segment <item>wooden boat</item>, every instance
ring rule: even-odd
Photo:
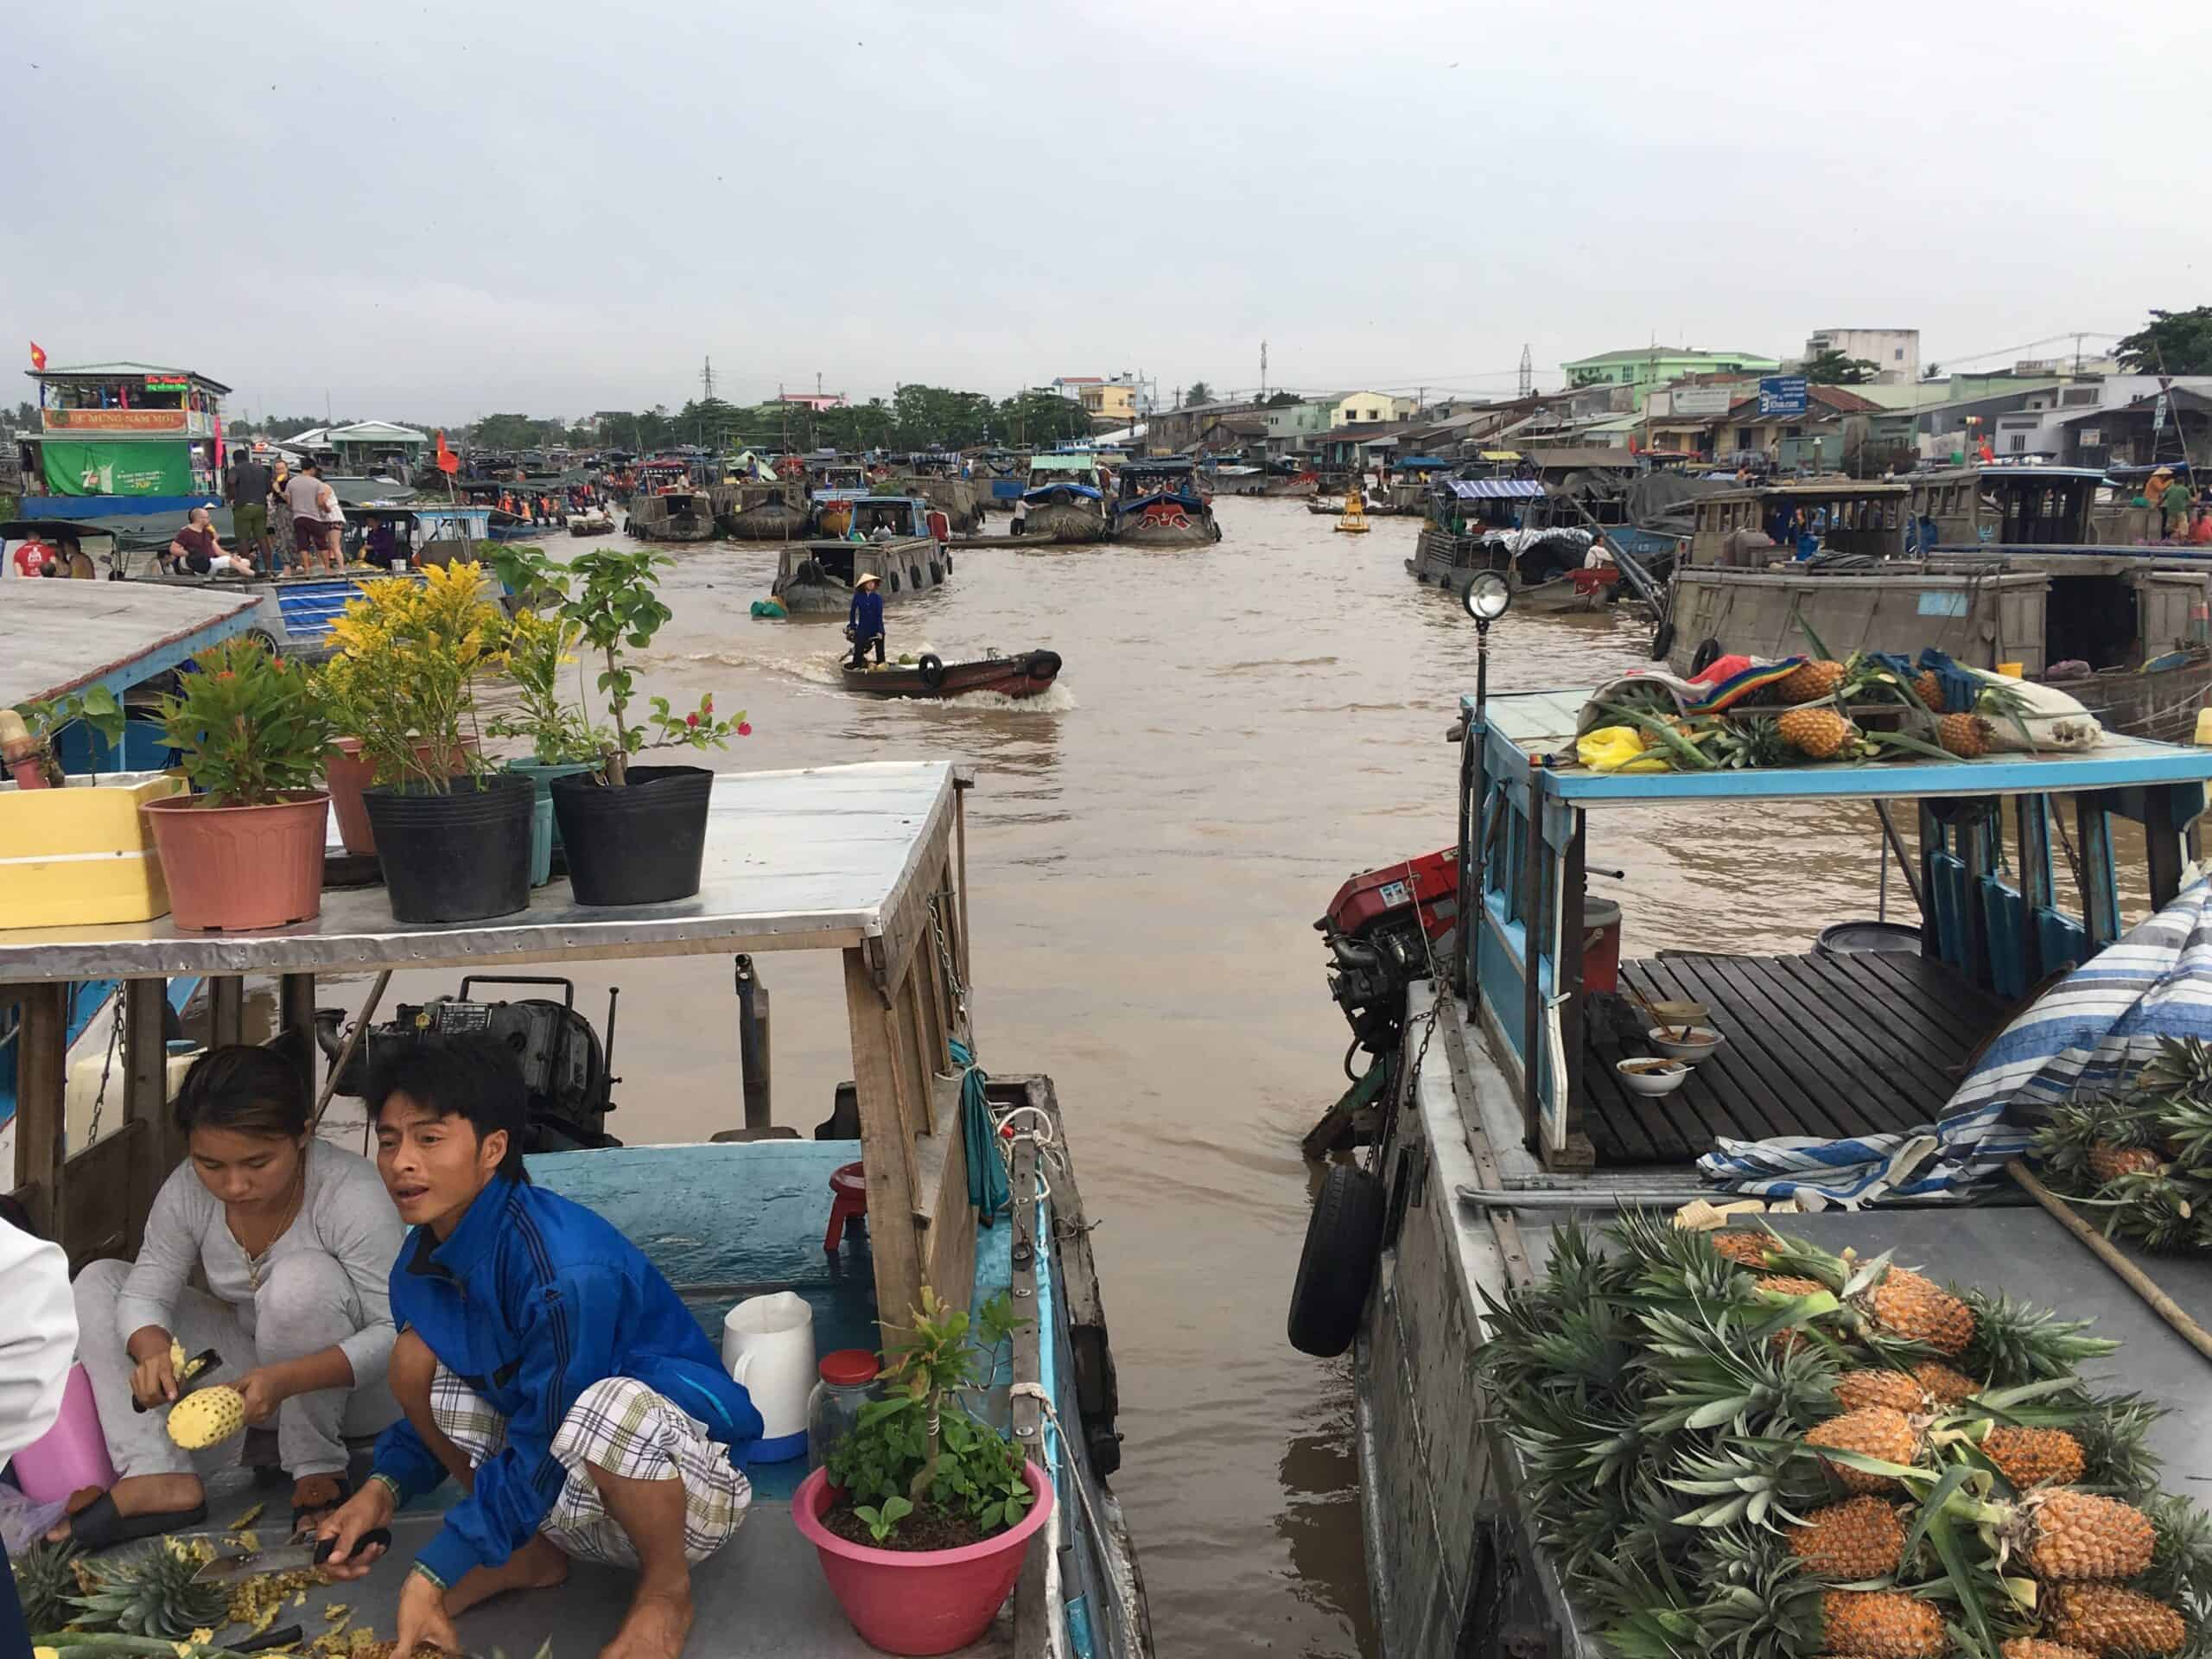
[[[671,488],[652,494],[640,493],[632,499],[626,527],[629,534],[639,539],[674,543],[696,543],[713,539],[717,531],[711,501],[704,491],[685,488]]]
[[[491,921],[421,929],[396,925],[380,890],[326,893],[319,918],[273,934],[182,935],[165,923],[0,931],[0,1001],[21,1011],[13,1052],[25,1056],[10,1185],[35,1228],[79,1262],[126,1246],[183,1150],[170,1125],[165,1067],[117,1065],[106,1134],[84,1146],[65,1138],[63,1043],[73,982],[124,981],[122,1027],[141,1048],[162,1052],[166,980],[209,975],[212,1041],[245,1040],[245,975],[282,979],[280,1041],[318,1090],[317,975],[361,983],[392,967],[488,975],[505,966],[648,953],[739,965],[741,1010],[752,1001],[761,967],[795,948],[830,952],[830,996],[810,1010],[814,1030],[838,1033],[836,1100],[772,1096],[766,1022],[741,1014],[729,1050],[699,1078],[687,1143],[534,1152],[525,1160],[531,1180],[588,1207],[645,1253],[710,1332],[741,1299],[788,1290],[810,1306],[816,1351],[892,1347],[925,1287],[956,1309],[1004,1294],[1027,1315],[973,1408],[1023,1447],[1054,1496],[1008,1603],[981,1640],[956,1650],[971,1659],[1039,1659],[1082,1649],[1103,1659],[1148,1659],[1154,1650],[1139,1565],[1109,1478],[1120,1465],[1115,1366],[1067,1121],[1049,1078],[1018,1072],[1014,1053],[990,1052],[968,1024],[966,988],[979,982],[969,931],[965,804],[975,777],[949,762],[893,761],[716,777],[699,893],[677,903],[613,909],[576,906],[563,880],[532,892],[528,910]],[[726,1545],[690,1570],[698,1620],[691,1651],[716,1659],[863,1654],[792,1514],[807,1460],[753,1461],[750,1515]],[[597,1652],[621,1623],[636,1577],[592,1567],[558,1587],[505,1596],[457,1616],[471,1650],[537,1651],[550,1629],[563,1654]],[[286,1618],[321,1631],[345,1616],[389,1632],[410,1564],[460,1494],[452,1483],[393,1518],[393,1554],[359,1581],[311,1586]],[[531,1005],[469,1000],[462,995],[406,1010],[405,1029],[478,1030]],[[987,1226],[969,1197],[969,1145],[1005,1156],[1010,1199]],[[567,1030],[521,1058],[534,1098],[570,1085]],[[825,1243],[837,1174],[857,1165],[867,1198],[866,1226]],[[252,1502],[256,1471],[232,1462],[208,1473],[210,1513],[234,1516]],[[956,1074],[963,1052],[994,1068],[979,1103],[963,1101]],[[778,995],[775,1032],[803,1014],[796,995]],[[359,1016],[364,1030],[378,1021],[381,978]]]
[[[1058,653],[1039,648],[1019,656],[994,655],[968,661],[947,663],[933,653],[923,653],[913,664],[893,663],[855,669],[848,664],[841,671],[847,690],[874,696],[918,698],[948,698],[973,691],[993,691],[1018,700],[1040,695],[1053,684],[1063,662]]]
[[[1163,459],[1131,460],[1114,476],[1115,496],[1109,507],[1109,539],[1122,544],[1166,548],[1210,545],[1222,537],[1209,500],[1198,486],[1192,462],[1185,457]]]
[[[2174,900],[2189,864],[2188,830],[2212,778],[2212,752],[2121,739],[2079,754],[1647,774],[1592,772],[1573,762],[1583,691],[1460,698],[1460,765],[1430,806],[1461,805],[1454,844],[1347,881],[1324,918],[1333,995],[1373,1064],[1317,1131],[1328,1150],[1369,1143],[1358,1163],[1326,1170],[1298,1275],[1325,1298],[1294,1301],[1294,1338],[1316,1355],[1350,1351],[1366,1559],[1382,1659],[1599,1654],[1603,1613],[1562,1587],[1562,1558],[1539,1536],[1519,1449],[1478,1385],[1473,1357],[1573,1210],[1642,1211],[1659,1223],[1687,1199],[1740,1197],[1701,1183],[1694,1160],[1725,1138],[1900,1136],[1938,1121],[1966,1069],[2040,983],[2111,944],[2122,932],[2113,842],[2139,836],[2153,911]],[[1885,948],[1745,955],[1694,950],[1615,962],[1620,911],[1586,894],[1586,878],[1662,809],[1675,836],[1695,836],[1694,816],[1740,824],[1789,799],[1816,799],[1868,826],[1868,859],[1885,857],[1875,812],[1898,811],[1919,833],[1890,834],[1911,930]],[[2124,1338],[2130,1376],[2180,1417],[2158,1449],[2193,1481],[2212,1473],[2202,1358],[2043,1210],[1960,1203],[1774,1218],[1779,1230],[1936,1267],[1945,1277],[2095,1316],[2098,1337]],[[1616,1065],[1651,1051],[1633,995],[1699,1004],[1726,1044],[1662,1100],[1629,1092]],[[1714,904],[1770,899],[1781,931],[1806,938],[1827,922],[1788,863],[1721,860]],[[2142,1263],[2202,1322],[2212,1312],[2202,1268],[2167,1256]],[[1744,871],[1770,869],[1766,893],[1742,891]]]
[[[710,491],[716,522],[724,533],[735,539],[756,541],[791,541],[807,535],[810,523],[807,489],[802,479],[748,480],[716,486]]]
[[[615,528],[613,519],[604,509],[594,507],[570,515],[567,521],[567,530],[569,536],[586,537],[612,533]]]
[[[1094,455],[1080,453],[1039,454],[1033,458],[1021,510],[1023,537],[1072,544],[1093,543],[1104,539],[1106,529],[1104,481]]]
[[[787,613],[846,614],[857,577],[870,573],[879,577],[885,603],[895,603],[942,585],[952,573],[952,554],[944,544],[950,534],[942,514],[918,498],[859,495],[843,500],[862,539],[817,537],[785,548],[770,592]]]

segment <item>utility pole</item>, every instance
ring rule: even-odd
[[[1260,381],[1259,401],[1264,403],[1268,396],[1268,342],[1264,340],[1261,342],[1260,359]]]
[[[1530,347],[1525,342],[1519,365],[1518,396],[1522,400],[1529,397],[1533,391],[1533,365]]]
[[[714,373],[709,355],[704,359],[701,378],[702,391],[702,402],[712,402],[715,395]]]

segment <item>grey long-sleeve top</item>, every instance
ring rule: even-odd
[[[338,1344],[352,1365],[356,1388],[383,1381],[396,1334],[389,1304],[389,1276],[406,1231],[374,1166],[366,1159],[318,1140],[307,1149],[305,1189],[298,1216],[262,1256],[251,1262],[230,1232],[220,1201],[209,1192],[188,1160],[174,1170],[162,1186],[149,1216],[142,1248],[117,1304],[118,1344],[147,1325],[170,1328],[177,1298],[194,1263],[203,1266],[210,1293],[235,1309],[249,1332],[255,1326],[255,1268],[264,1276],[276,1260],[290,1253],[317,1250],[336,1259],[353,1287],[365,1318],[361,1327]]]

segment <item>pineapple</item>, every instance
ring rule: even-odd
[[[242,1432],[245,1427],[244,1398],[235,1389],[219,1385],[204,1388],[176,1402],[169,1410],[167,1427],[173,1442],[186,1449],[197,1450],[216,1446]]]
[[[1839,1376],[1834,1392],[1838,1402],[1847,1413],[1879,1405],[1908,1414],[1927,1410],[1929,1391],[1911,1375],[1902,1371],[1863,1368],[1843,1371]]]
[[[1919,1435],[1904,1413],[1888,1407],[1877,1406],[1848,1412],[1813,1427],[1802,1438],[1813,1448],[1840,1451],[1904,1465],[1913,1464],[1919,1452]],[[1845,1486],[1854,1492],[1879,1492],[1894,1489],[1897,1483],[1892,1478],[1823,1459]],[[1842,1652],[1859,1652],[1862,1649],[1838,1649]]]
[[[2145,1147],[2120,1147],[2102,1141],[2090,1147],[2086,1158],[2092,1176],[2101,1185],[2129,1174],[2156,1173],[2162,1166],[2158,1154]]]
[[[1782,701],[1792,704],[1807,703],[1833,696],[1847,675],[1845,664],[1817,658],[1807,660],[1776,684],[1776,693]]]
[[[201,1561],[168,1539],[138,1555],[99,1572],[90,1594],[74,1599],[80,1622],[88,1628],[173,1641],[188,1636],[195,1629],[226,1624],[231,1587],[219,1582],[198,1582],[194,1577]]]
[[[1955,1404],[1962,1402],[1979,1393],[1980,1385],[1954,1367],[1932,1360],[1917,1363],[1911,1367],[1911,1375],[1939,1404]]]
[[[75,1615],[69,1605],[80,1588],[74,1571],[80,1553],[74,1542],[41,1542],[11,1561],[15,1586],[28,1630],[36,1636],[59,1630]]]
[[[1924,1343],[1946,1355],[1958,1355],[1972,1342],[1975,1330],[1975,1316],[1966,1303],[1912,1270],[1891,1267],[1866,1294],[1875,1322],[1895,1337]]]
[[[1822,1598],[1825,1648],[1829,1654],[1857,1656],[1861,1659],[1931,1659],[1945,1651],[1948,1643],[1942,1614],[1934,1604],[1904,1592],[1829,1591]]]
[[[1937,724],[1937,743],[1949,753],[1962,758],[1978,758],[1988,753],[1989,740],[1994,729],[1990,721],[1976,715],[1964,712],[1945,715]]]
[[[1763,1274],[1754,1279],[1754,1287],[1760,1291],[1792,1298],[1827,1294],[1827,1287],[1815,1281],[1804,1277],[1775,1274]]]
[[[1800,753],[1815,760],[1828,760],[1838,755],[1853,736],[1855,728],[1840,713],[1829,707],[1795,707],[1778,717],[1775,729],[1783,739]]]
[[[2072,1434],[2059,1429],[2000,1426],[1991,1428],[1980,1445],[1983,1452],[2017,1491],[2044,1484],[2068,1484],[2081,1479],[2085,1470],[2085,1454],[2081,1442]]]
[[[2165,1655],[2181,1649],[2187,1633],[2182,1615],[2172,1607],[2118,1583],[2063,1583],[2052,1588],[2047,1602],[2047,1634],[2056,1641],[2099,1654]]]
[[[1930,712],[1939,715],[1944,714],[1944,697],[1941,679],[1933,670],[1921,671],[1913,683],[1913,691]]]
[[[1765,1266],[1771,1248],[1769,1239],[1760,1233],[1743,1230],[1722,1230],[1708,1235],[1708,1243],[1723,1257],[1741,1266],[1757,1269]]]
[[[2119,1500],[2060,1489],[2030,1499],[2018,1508],[2025,1525],[2024,1558],[2031,1570],[2047,1583],[2132,1579],[2149,1569],[2157,1540],[2152,1522],[2142,1512]]]
[[[2037,1637],[2015,1636],[2000,1643],[2001,1659],[2096,1659],[2096,1656],[2084,1649]]]
[[[1789,1546],[1808,1572],[1835,1580],[1855,1582],[1895,1573],[1901,1562],[1905,1527],[1894,1509],[1878,1497],[1860,1496],[1817,1510],[1788,1532]]]

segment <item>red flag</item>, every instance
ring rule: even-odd
[[[43,372],[47,364],[47,356],[42,348],[35,341],[30,341],[29,346],[30,362],[35,372]]]
[[[460,464],[458,457],[448,447],[444,433],[442,429],[436,435],[436,446],[435,464],[438,469],[450,475],[457,473]]]

